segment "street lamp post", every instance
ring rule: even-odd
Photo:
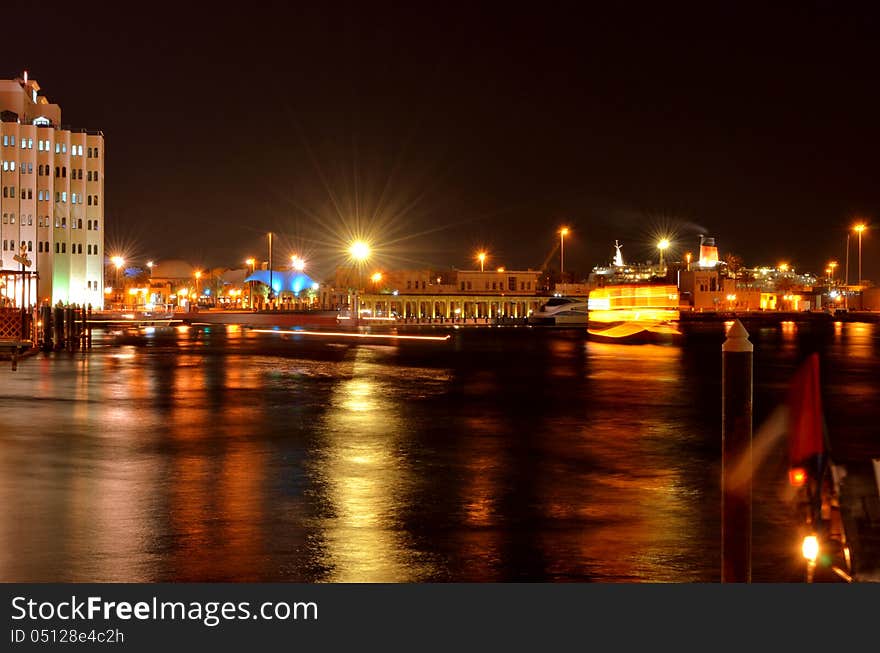
[[[861,223],[854,227],[854,228],[858,235],[858,274],[857,283],[860,287],[862,283],[862,234],[865,230],[867,228],[865,224]]]
[[[119,272],[120,268],[124,265],[124,259],[120,256],[115,256],[111,258],[111,261],[115,267],[116,272],[114,285],[116,290],[117,296],[119,297],[118,301],[123,302],[123,296],[119,286]]]
[[[267,235],[268,239],[268,253],[269,281],[268,299],[271,303],[274,299],[273,276],[273,233],[269,231]]]
[[[359,301],[359,292],[361,284],[361,271],[363,266],[369,258],[371,253],[371,247],[365,241],[359,240],[352,242],[348,250],[350,257],[354,260],[358,270],[355,292],[353,300],[355,314],[354,319],[355,326],[359,325],[360,312]]]
[[[195,271],[196,291],[196,303],[198,307],[200,295],[201,297],[200,290],[200,280],[203,273],[199,270]]]
[[[477,258],[480,264],[480,268],[481,272],[484,272],[484,264],[486,260],[487,256],[486,252],[482,251],[481,251],[477,254]]]
[[[248,280],[248,307],[252,309],[253,307],[253,282]],[[246,264],[251,268],[251,275],[253,275],[255,271],[255,259],[252,257],[246,260]]]
[[[566,227],[562,227],[559,232],[560,236],[560,280],[561,282],[563,277],[564,271],[564,239],[569,233],[569,229]]]
[[[670,244],[669,239],[663,238],[658,242],[657,246],[659,250],[659,269],[661,273],[664,273],[664,254],[665,250],[669,248]]]
[[[829,276],[831,283],[834,284],[835,280],[835,270],[838,265],[837,261],[832,261],[828,263],[828,268],[830,273]]]

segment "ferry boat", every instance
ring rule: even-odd
[[[543,304],[539,310],[531,314],[528,319],[529,324],[536,325],[569,326],[586,326],[588,322],[588,301],[582,298],[566,297],[553,297]]]
[[[588,301],[589,316],[588,323],[588,334],[595,339],[610,342],[658,342],[675,341],[682,335],[678,328],[679,310],[679,293],[677,287],[671,284],[630,283],[613,285],[591,290]]]

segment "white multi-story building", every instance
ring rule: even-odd
[[[38,282],[31,285],[29,304],[51,303],[90,304],[98,309],[103,305],[104,259],[104,141],[103,133],[62,126],[60,107],[39,94],[40,86],[25,73],[22,78],[0,81],[0,216],[0,272],[21,269],[20,263],[13,259],[23,246],[32,265],[26,271],[37,272]],[[18,304],[22,295],[14,277],[7,275],[0,294]]]

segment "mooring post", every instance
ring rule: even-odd
[[[749,334],[737,318],[727,332],[726,340],[722,346],[722,539],[721,582],[751,582],[752,496],[752,409],[753,387],[753,345],[748,339]],[[737,470],[746,469],[747,473],[733,474]]]

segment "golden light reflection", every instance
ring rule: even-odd
[[[419,572],[411,559],[402,531],[391,526],[399,520],[401,494],[413,480],[413,471],[399,452],[408,432],[400,418],[400,404],[388,398],[381,380],[381,367],[367,361],[370,353],[359,349],[351,378],[338,383],[330,399],[330,405],[320,429],[326,443],[317,456],[316,471],[326,487],[326,499],[333,507],[333,518],[328,520],[324,530],[325,559],[321,562],[328,570],[326,580],[330,582],[400,582],[417,580]]]

